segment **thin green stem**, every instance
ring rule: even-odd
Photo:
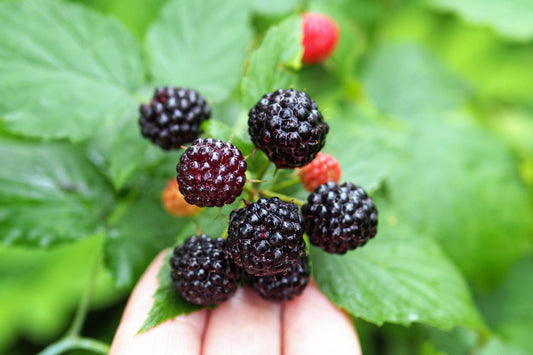
[[[221,237],[223,239],[227,239],[228,233],[228,229],[226,228],[223,233]]]
[[[81,332],[90,304],[90,302],[96,282],[97,277],[100,265],[101,255],[101,249],[98,253],[89,277],[88,283],[86,289],[80,302],[77,309],[74,320],[72,324],[67,333],[67,337],[72,337],[79,336]]]
[[[247,195],[249,201],[253,201],[257,200],[259,196],[259,192],[258,188],[254,187],[255,188],[251,188],[246,185],[243,188],[243,190],[247,193],[248,197]]]
[[[55,355],[64,353],[70,350],[77,349],[89,350],[90,351],[101,354],[108,354],[110,348],[107,344],[93,339],[76,336],[69,336],[50,345],[40,352],[38,355]]]
[[[267,190],[263,189],[259,191],[261,195],[268,197],[278,197],[282,200],[286,201],[290,201],[300,206],[301,206],[306,202],[304,201],[290,196]]]
[[[284,182],[274,186],[276,190],[282,190],[292,186],[300,182],[300,180],[298,176],[294,176],[296,177],[293,177],[284,181]]]
[[[107,224],[112,225],[116,224],[128,210],[136,201],[138,197],[138,191],[132,191],[123,199],[119,201],[116,205],[116,207],[112,210],[107,219]]]
[[[109,345],[94,339],[81,337],[80,334],[89,309],[91,298],[96,284],[97,276],[99,271],[102,252],[101,247],[96,256],[89,278],[87,286],[78,307],[73,321],[69,329],[63,338],[51,344],[38,354],[41,355],[54,355],[64,353],[73,349],[78,349],[89,350],[97,353],[106,354],[109,352]]]
[[[262,180],[263,177],[267,171],[270,165],[270,161],[269,159],[261,169],[255,178],[255,180]]]

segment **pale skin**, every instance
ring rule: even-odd
[[[347,314],[333,305],[318,289],[312,280],[302,295],[291,301],[280,304],[265,301],[252,290],[248,288],[241,288],[228,300],[211,311],[205,309],[169,320],[144,333],[136,335],[153,303],[152,296],[158,285],[157,274],[163,262],[164,251],[150,265],[135,288],[129,300],[110,350],[111,355],[126,354],[130,355],[143,354],[163,355],[167,354],[180,355],[238,355],[242,354],[267,355],[321,355],[326,354],[345,355],[360,355],[361,351],[357,335],[352,322]]]

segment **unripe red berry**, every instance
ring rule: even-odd
[[[303,45],[304,51],[302,61],[305,64],[313,64],[321,62],[328,58],[332,54],[336,47],[339,36],[339,30],[337,25],[334,20],[329,17],[319,13],[305,13],[302,18],[303,26]]]
[[[306,190],[312,193],[318,186],[328,182],[339,182],[341,171],[338,161],[332,156],[326,153],[319,152],[313,161],[302,168],[299,172],[301,182]]]

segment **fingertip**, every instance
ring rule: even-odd
[[[143,333],[137,334],[154,303],[153,296],[159,286],[158,273],[164,263],[169,250],[166,249],[159,253],[147,269],[135,287],[129,299],[119,326],[112,343],[110,351],[110,355],[119,354],[174,354],[179,350],[184,349],[180,354],[198,354],[201,350],[201,341],[205,327],[207,316],[207,310],[203,309],[187,315],[182,315],[166,321]]]
[[[281,305],[263,300],[255,291],[247,287],[240,287],[230,299],[220,305],[211,312],[205,334],[203,355],[218,354],[244,355],[249,354],[279,354],[281,347]]]
[[[293,355],[300,354],[312,355],[330,353],[338,355],[349,354],[361,354],[360,344],[351,318],[346,312],[336,307],[318,288],[311,279],[309,285],[300,296],[284,304],[282,319],[283,327],[284,353]]]

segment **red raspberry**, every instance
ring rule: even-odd
[[[188,203],[182,194],[179,190],[178,184],[175,178],[171,178],[168,182],[166,186],[161,195],[163,205],[166,211],[171,214],[178,217],[188,217],[196,215],[202,211],[202,208]]]
[[[320,13],[307,13],[303,15],[303,41],[304,53],[302,58],[303,64],[315,64],[323,61],[332,54],[337,44],[339,36],[339,32],[338,27],[334,20]]]
[[[326,153],[319,152],[314,160],[302,168],[299,172],[300,179],[305,189],[310,192],[313,192],[318,186],[328,182],[333,182],[337,183],[339,181],[341,174],[341,170],[338,161],[332,156]]]

